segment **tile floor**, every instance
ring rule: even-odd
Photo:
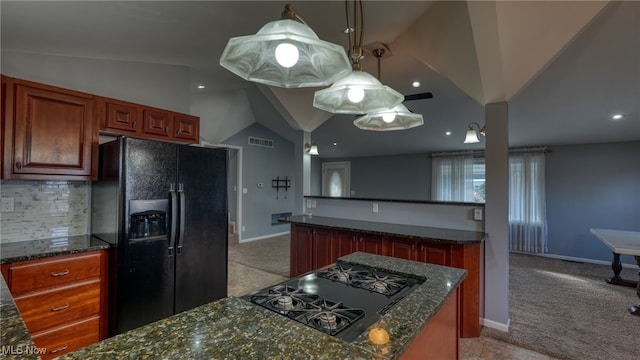
[[[466,339],[461,339],[460,344],[460,360],[483,360],[487,359],[496,360],[553,360],[554,358],[509,344],[489,337],[483,336],[478,338]],[[285,277],[234,261],[229,261],[228,268],[228,296],[240,296],[286,280]],[[256,246],[250,243],[242,244],[235,243],[233,246]]]

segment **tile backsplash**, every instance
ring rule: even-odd
[[[0,212],[0,243],[5,243],[37,239],[54,238],[52,237],[83,235],[88,233],[90,188],[90,182],[72,181],[26,181],[4,180],[0,182],[0,194],[2,198],[10,197],[14,199],[14,212]]]

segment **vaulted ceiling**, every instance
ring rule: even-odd
[[[373,132],[357,129],[352,123],[355,116],[330,114],[312,107],[314,89],[283,89],[253,84],[239,78],[217,64],[229,37],[253,34],[264,24],[278,18],[285,4],[277,1],[114,2],[23,2],[1,1],[2,50],[190,66],[194,96],[244,92],[257,121],[286,137],[293,138],[295,131],[310,131],[323,156],[332,157],[425,152],[483,147],[483,143],[474,146],[462,145],[466,125],[473,121],[483,124],[484,104],[507,101],[510,109],[510,145],[516,146],[640,140],[640,2],[571,1],[365,1],[365,42],[368,52],[383,42],[393,53],[380,60],[382,82],[404,94],[431,91],[434,99],[405,102],[407,108],[424,115],[425,125],[407,131]],[[346,46],[344,1],[300,1],[292,3],[322,39]],[[377,60],[369,54],[363,63],[364,70],[377,76]],[[624,114],[623,120],[610,120],[613,113]],[[410,87],[414,79],[421,82],[421,88]],[[264,112],[265,104],[270,104],[275,111]],[[197,84],[207,84],[206,90],[195,89]],[[265,114],[280,114],[277,120]]]

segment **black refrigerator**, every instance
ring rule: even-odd
[[[109,335],[115,335],[227,296],[227,150],[220,148],[205,148],[157,141],[122,137],[100,145],[99,179],[92,184],[91,235],[111,244],[109,285]]]

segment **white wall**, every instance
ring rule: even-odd
[[[4,75],[89,93],[184,113],[189,113],[190,107],[190,68],[185,66],[166,65],[137,62],[107,60],[15,52],[9,51],[2,51],[0,72]]]
[[[242,89],[231,92],[217,92],[198,94],[193,95],[191,101],[191,113],[196,116],[200,116],[200,137],[211,144],[218,144],[252,124],[256,121],[246,91]]]

